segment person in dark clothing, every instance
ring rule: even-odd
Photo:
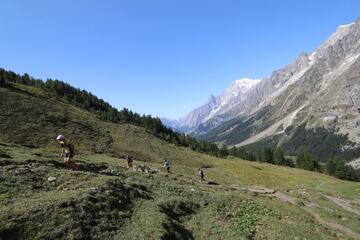
[[[202,183],[205,181],[204,176],[204,172],[202,168],[199,168],[198,170],[199,182]]]
[[[170,164],[169,160],[165,160],[163,164],[163,168],[165,168],[168,173],[171,173],[170,168]]]
[[[132,157],[128,155],[127,157],[126,155],[127,165],[128,170],[132,170],[133,168],[133,158]]]

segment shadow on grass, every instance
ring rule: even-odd
[[[164,240],[183,239],[194,239],[192,232],[188,230],[183,226],[181,224],[174,222],[169,223],[171,224],[163,224],[163,227],[166,229],[167,233],[161,238]]]
[[[221,184],[218,183],[213,181],[210,181],[206,184],[211,185],[217,186]]]
[[[0,239],[9,240],[15,240],[20,239],[20,233],[24,230],[20,227],[18,226],[14,226],[12,227],[11,227],[0,230]]]
[[[182,224],[183,219],[188,216],[195,214],[197,212],[195,211],[199,206],[195,204],[183,202],[174,202],[174,203],[162,205],[161,208],[161,212],[165,214],[169,218],[169,223],[164,223],[163,226],[167,232],[162,238],[166,240],[175,239],[194,239],[193,235],[191,231],[185,228]]]

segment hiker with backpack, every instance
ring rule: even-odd
[[[205,181],[204,176],[204,170],[201,168],[198,169],[199,182],[202,183]]]
[[[170,168],[170,164],[169,160],[165,160],[163,164],[163,168],[165,168],[167,172],[167,173],[171,173]]]
[[[127,155],[126,157],[127,163],[127,168],[128,170],[132,170],[133,168],[133,158],[131,156]]]
[[[60,144],[62,149],[61,156],[63,156],[65,165],[72,170],[77,171],[81,168],[72,160],[74,156],[74,148],[73,144],[62,135],[59,135],[56,139],[59,143]]]

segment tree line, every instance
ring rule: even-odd
[[[356,181],[360,181],[360,171],[356,170],[352,167],[346,164],[344,160],[337,156],[334,157],[328,160],[325,165],[320,165],[318,159],[303,148],[300,149],[294,159],[289,158],[285,156],[284,151],[280,147],[274,148],[269,147],[265,146],[266,147],[259,148],[256,153],[250,151],[243,147],[238,148],[234,147],[228,151],[228,155],[230,155],[251,161],[255,161],[272,164],[298,168],[310,171],[314,171],[328,174],[337,178],[345,180]]]
[[[263,163],[267,163],[291,167],[295,167],[295,165],[292,160],[286,157],[285,158],[284,152],[280,147],[273,149],[269,147],[263,147],[259,148],[256,152],[251,151],[244,147],[240,147],[238,148],[234,146],[230,149],[229,149],[227,153],[232,156],[238,157],[245,160],[262,162]]]
[[[145,128],[147,131],[164,140],[170,143],[189,148],[195,151],[212,155],[218,157],[226,157],[227,155],[224,148],[219,148],[216,144],[205,141],[199,141],[188,135],[176,132],[171,129],[164,126],[158,117],[153,117],[150,115],[143,115],[133,112],[126,108],[119,111],[108,103],[89,92],[74,87],[62,81],[58,80],[47,79],[47,81],[43,81],[32,77],[27,74],[20,75],[0,68],[0,86],[7,87],[14,87],[14,84],[20,84],[34,87],[42,90],[60,98],[71,104],[96,114],[101,120],[117,123],[127,123]]]

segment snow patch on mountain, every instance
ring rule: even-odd
[[[242,79],[235,80],[223,93],[218,96],[219,106],[215,109],[213,111],[209,116],[208,118],[220,111],[223,110],[226,105],[231,105],[231,102],[236,99],[236,101],[240,101],[244,99],[246,95],[247,92],[258,84],[261,80],[259,79],[242,78]]]
[[[239,79],[234,81],[229,88],[228,88],[225,90],[231,93],[235,96],[237,96],[240,94],[245,94],[248,90],[254,86],[260,81],[262,80],[258,79],[242,78],[244,79]]]

